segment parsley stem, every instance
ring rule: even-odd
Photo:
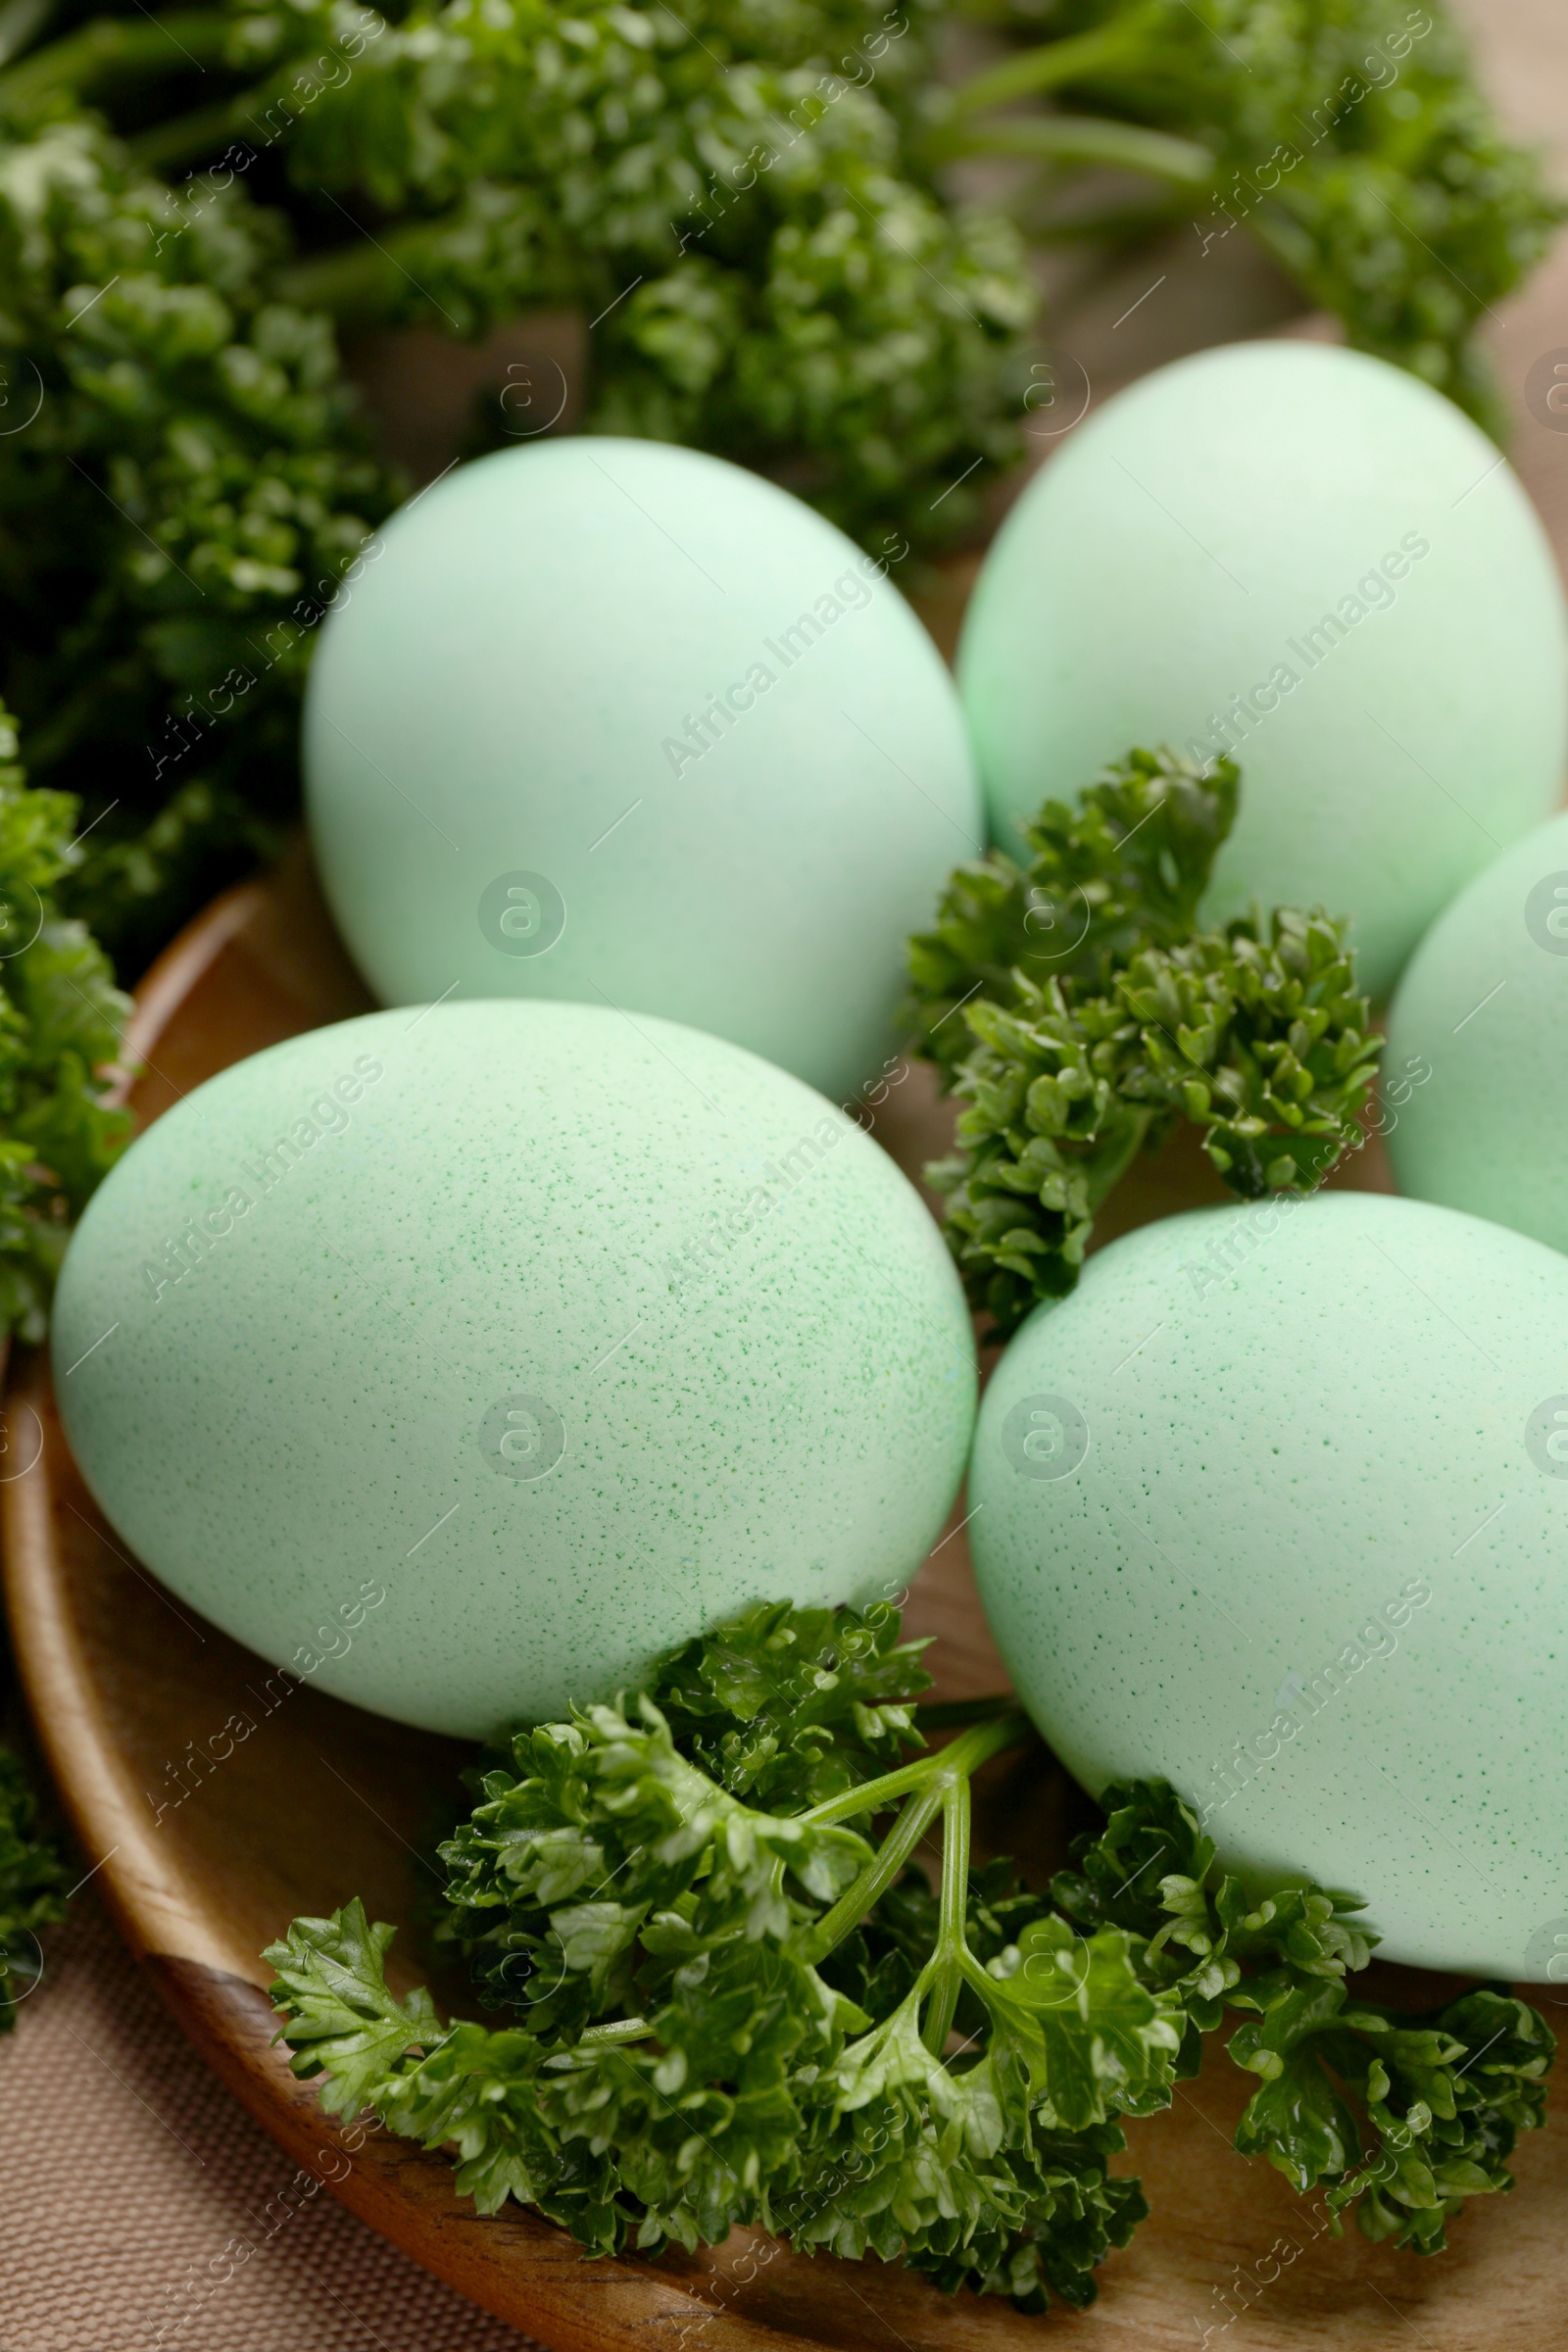
[[[266,144],[269,136],[254,121],[268,93],[265,83],[228,97],[212,106],[154,124],[127,139],[126,144],[135,161],[147,171],[171,177],[182,164],[197,164],[205,157],[221,154],[230,139],[248,125]],[[256,161],[255,149],[251,147],[248,161]]]
[[[438,265],[425,256],[439,255],[439,238],[455,229],[463,218],[460,208],[448,212],[388,224],[382,241],[373,245],[364,240],[325,249],[291,261],[277,271],[273,283],[277,299],[302,308],[328,311],[340,323],[385,319],[407,296],[408,264],[425,271]]]
[[[962,113],[948,124],[936,126],[925,138],[922,152],[928,161],[946,163],[977,155],[999,154],[1081,165],[1110,166],[1147,174],[1186,188],[1210,188],[1216,177],[1215,158],[1202,143],[1112,120],[1067,114],[996,117],[975,123]]]
[[[1002,1692],[974,1698],[917,1703],[914,1711],[916,1728],[922,1732],[963,1728],[1017,1711],[1018,1701],[1012,1692]]]
[[[956,1957],[957,1971],[961,1979],[967,1982],[987,2005],[988,2009],[995,2003],[998,1992],[998,1980],[992,1976],[963,1940],[960,1944]]]
[[[614,2020],[587,2027],[578,2037],[578,2046],[589,2044],[616,2043],[646,2037],[654,2032],[652,2022],[641,2017]]]
[[[882,1809],[894,1794],[908,1794],[908,1800],[889,1836],[850,1887],[795,1945],[796,1954],[808,1965],[817,1966],[878,1902],[905,1868],[933,1819],[960,1787],[966,1793],[969,1777],[984,1761],[1025,1738],[1032,1729],[1026,1717],[1015,1713],[974,1726],[944,1748],[798,1817],[801,1821],[821,1824],[863,1811]],[[962,1836],[963,1890],[958,1899],[956,1936],[961,1944],[967,1874],[967,1809],[965,1805]]]
[[[967,1776],[995,1754],[1022,1741],[1033,1730],[1024,1714],[1011,1707],[1005,1715],[990,1715],[944,1748],[932,1751],[894,1771],[858,1786],[799,1815],[803,1825],[823,1826],[886,1808],[894,1799],[924,1787],[935,1775],[956,1772]]]
[[[122,17],[103,17],[82,24],[11,67],[0,80],[0,102],[10,120],[34,124],[63,99],[91,103],[138,89],[182,71],[179,52],[205,72],[208,64],[223,67],[232,35],[232,22],[222,9],[180,11],[159,20],[144,10],[141,24]]]
[[[926,2047],[939,2057],[944,2053],[956,2011],[961,1981],[959,1956],[965,1945],[970,1838],[970,1783],[966,1775],[955,1781],[945,1791],[943,1861],[935,1987],[921,2034]]]
[[[902,1873],[937,1812],[941,1811],[946,1791],[943,1784],[930,1782],[911,1795],[887,1838],[843,1896],[801,1938],[795,1947],[797,1957],[806,1965],[816,1967],[868,1914]]]
[[[1019,51],[962,80],[948,94],[953,111],[957,115],[982,107],[1010,103],[1081,79],[1089,79],[1137,53],[1158,12],[1157,6],[1134,11],[1105,24]]]
[[[894,1800],[920,1788],[928,1782],[937,1757],[928,1755],[872,1781],[864,1783],[805,1812],[799,1817],[804,1825],[826,1826],[862,1814],[886,1809]]]

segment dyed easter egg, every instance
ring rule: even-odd
[[[730,1044],[657,1019],[572,1005],[489,1003],[376,1013],[298,1037],[223,1071],[168,1111],[131,1149],[92,1200],[68,1252],[53,1326],[59,1395],[74,1457],[120,1538],[180,1597],[279,1667],[399,1720],[472,1736],[615,1690],[657,1652],[760,1597],[814,1603],[895,1595],[938,1534],[963,1470],[975,1403],[972,1342],[960,1289],[936,1227],[912,1187],[867,1135],[806,1086]]]
[[[985,1396],[971,1469],[971,1537],[985,1609],[1026,1705],[1069,1769],[1094,1792],[1126,1777],[1167,1777],[1200,1814],[1224,1862],[1260,1886],[1303,1876],[1361,1894],[1393,1959],[1433,1967],[1540,1981],[1568,1949],[1568,1747],[1559,1731],[1568,1626],[1568,1259],[1518,1234],[1424,1201],[1341,1192],[1187,1214],[1136,1230],[1090,1259],[1074,1295],[1034,1314],[1010,1344]]]
[[[1559,815],[1497,858],[1438,918],[1410,961],[1391,1009],[1384,1114],[1395,1176],[1402,1192],[1481,1215],[1568,1251],[1568,815]]]
[[[1565,743],[1564,606],[1546,537],[1517,479],[1494,447],[1451,403],[1410,374],[1355,352],[1288,339],[1212,349],[1156,371],[1120,394],[1073,434],[1014,506],[982,569],[960,645],[959,679],[996,832],[1007,846],[1047,795],[1069,799],[1127,747],[1167,742],[1196,760],[1232,754],[1244,774],[1240,820],[1220,854],[1204,910],[1215,920],[1263,905],[1317,905],[1351,921],[1362,982],[1380,999],[1437,911],[1504,845],[1543,819],[1558,799]]]
[[[876,1078],[894,1034],[907,934],[928,923],[946,874],[984,841],[978,788],[956,692],[931,642],[888,575],[906,542],[867,556],[808,507],[744,468],[669,444],[593,437],[523,446],[459,468],[393,517],[325,625],[311,675],[304,738],[310,818],[318,865],[342,934],[377,996],[391,1004],[504,997],[580,1001],[663,1015],[731,1039],[839,1097]]]

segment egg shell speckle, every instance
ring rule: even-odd
[[[1558,1406],[1568,1428],[1568,1260],[1518,1234],[1423,1202],[1346,1193],[1184,1215],[1137,1230],[1090,1260],[1075,1295],[1033,1315],[1005,1351],[980,1411],[970,1485],[974,1553],[986,1613],[1033,1717],[1075,1776],[1097,1793],[1113,1778],[1165,1776],[1201,1814],[1223,1861],[1262,1885],[1303,1875],[1361,1893],[1394,1960],[1537,1980],[1568,1936],[1568,1752],[1560,1704],[1568,1652],[1568,1465],[1549,1452]]]
[[[957,1278],[920,1198],[875,1143],[811,1090],[735,1047],[665,1022],[580,1006],[505,1003],[378,1013],[298,1037],[222,1072],[164,1115],[133,1147],[91,1202],[69,1251],[55,1310],[54,1363],[68,1436],[89,1486],[122,1540],[182,1598],[274,1662],[317,1675],[319,1688],[414,1724],[474,1736],[613,1690],[655,1652],[760,1596],[815,1603],[896,1595],[938,1533],[962,1472],[975,1407],[972,1339]]]
[[[1391,1158],[1400,1191],[1508,1225],[1559,1250],[1568,1250],[1568,813],[1556,817],[1497,858],[1437,920],[1410,961],[1391,1010],[1384,1065],[1384,1111]]]
[[[1545,816],[1559,795],[1567,720],[1564,604],[1548,543],[1523,489],[1494,447],[1451,403],[1407,373],[1353,351],[1283,340],[1212,349],[1149,374],[1088,419],[1018,499],[987,558],[966,620],[957,668],[994,823],[1005,847],[1048,793],[1069,799],[1131,745],[1166,742],[1197,760],[1232,751],[1245,779],[1239,823],[1219,855],[1204,913],[1216,921],[1263,905],[1315,905],[1351,919],[1362,984],[1381,999],[1431,919],[1494,852]]]
[[[310,676],[304,734],[308,804],[318,862],[341,931],[375,993],[386,1003],[512,996],[579,1001],[656,1012],[734,1040],[841,1098],[876,1079],[893,1043],[908,933],[927,925],[949,870],[984,844],[980,792],[955,688],[935,648],[888,574],[901,543],[869,556],[805,504],[743,468],[678,446],[597,436],[515,448],[462,467],[393,516],[325,624]]]

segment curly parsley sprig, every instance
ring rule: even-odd
[[[1482,1986],[1428,2020],[1349,2001],[1346,1984],[1377,1939],[1354,1924],[1355,1898],[1302,1885],[1251,1905],[1181,1801],[1160,1783],[1110,1790],[1111,1816],[1045,1895],[1027,1888],[1006,1862],[971,1863],[970,1782],[984,1761],[1030,1737],[1010,1698],[976,1703],[947,1745],[925,1743],[949,1711],[917,1708],[926,1679],[891,1609],[809,1611],[772,1603],[684,1647],[636,1696],[517,1735],[506,1763],[479,1776],[474,1813],[441,1850],[449,1876],[445,1937],[465,1952],[500,2026],[442,2022],[424,1990],[396,1999],[383,1973],[392,1931],[352,1902],[327,1919],[298,1919],[267,1954],[292,2066],[338,2114],[372,2107],[396,2132],[459,2156],[458,2188],[490,2213],[512,2196],[556,2220],[591,2254],[718,2242],[738,2224],[785,2233],[798,2248],[903,2260],[942,2284],[1004,2292],[1030,2308],[1091,2302],[1097,2267],[1148,2212],[1138,2181],[1108,2173],[1127,2117],[1157,2113],[1229,2008],[1245,2017],[1227,2048],[1261,2079],[1236,2141],[1358,2219],[1365,2233],[1433,2252],[1465,2195],[1511,2186],[1503,2162],[1516,2132],[1540,2123],[1552,2037],[1528,2006]],[[942,1867],[934,1887],[913,1857],[940,1828]]]
[[[1178,2074],[1197,2073],[1201,2035],[1218,2028],[1227,2007],[1244,2015],[1226,2046],[1234,2061],[1260,2079],[1235,2134],[1243,2155],[1263,2154],[1302,2194],[1321,2185],[1334,2220],[1352,2207],[1363,2234],[1425,2254],[1444,2249],[1447,2223],[1469,2195],[1511,2189],[1506,2160],[1520,2132],[1541,2127],[1555,2038],[1539,2013],[1500,1984],[1483,1984],[1428,2013],[1402,2012],[1353,1996],[1346,1979],[1365,1966],[1378,1937],[1353,1918],[1365,1905],[1353,1894],[1291,1886],[1254,1904],[1235,1878],[1215,1873],[1215,1849],[1191,1809],[1164,1785],[1125,1784],[1105,1789],[1106,1827],[1075,1842],[1073,1868],[1053,1880],[1054,1902],[1084,1930],[1118,1925],[1135,1938],[1145,1982],[1177,1995],[1189,2022]]]
[[[1038,1302],[1074,1287],[1100,1207],[1141,1149],[1153,1148],[1180,1117],[1200,1127],[1210,1161],[1242,1199],[1316,1184],[1357,1135],[1354,1123],[1380,1051],[1342,924],[1321,913],[1277,909],[1203,929],[1199,910],[1216,854],[1235,821],[1241,777],[1229,759],[1202,769],[1165,750],[1132,752],[1094,780],[1075,807],[1049,800],[1024,832],[1033,857],[1025,866],[997,851],[955,871],[932,930],[909,942],[916,1044],[959,1101],[958,1154],[929,1172],[946,1197],[945,1226],[971,1298],[1005,1338]]]
[[[965,9],[1013,36],[1017,46],[932,102],[931,151],[945,156],[1004,156],[1018,173],[1013,209],[1033,238],[1122,247],[1174,231],[1200,261],[1236,232],[1258,241],[1313,304],[1339,316],[1351,345],[1418,373],[1502,438],[1509,422],[1474,328],[1544,253],[1566,207],[1545,184],[1539,156],[1507,139],[1474,76],[1462,31],[1440,0],[1066,0],[1043,12],[1035,0],[965,0]]]
[[[1033,2302],[1092,2300],[1095,2266],[1147,2210],[1136,2183],[1107,2177],[1122,2115],[1162,2105],[1182,2034],[1178,2006],[1137,1976],[1131,1939],[1115,1926],[1084,1937],[1002,1871],[970,1872],[969,1779],[987,1758],[1030,1736],[1010,1702],[929,1748],[911,1705],[927,1681],[892,1611],[800,1611],[773,1605],[688,1646],[635,1698],[518,1736],[508,1767],[485,1774],[473,1817],[443,1849],[451,1880],[450,1935],[474,1960],[487,1999],[510,2004],[513,2024],[440,2026],[425,1994],[396,2002],[381,1968],[390,1928],[370,1927],[357,1903],[325,1920],[299,1920],[270,1953],[296,2073],[321,2077],[326,2103],[347,2112],[369,2102],[396,2132],[461,2152],[460,2187],[493,2211],[509,2193],[537,2206],[595,2252],[718,2241],[739,2222],[786,2232],[799,2247],[902,2258],[953,2288],[965,2281]],[[940,1823],[945,1863],[936,1894],[911,1861]]]

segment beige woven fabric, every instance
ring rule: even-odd
[[[296,2169],[203,2064],[125,1952],[90,1887],[74,1898],[67,1923],[48,1936],[46,1974],[0,2051],[0,2352],[528,2352],[528,2341],[434,2280],[322,2192],[271,2233],[262,2210]]]

